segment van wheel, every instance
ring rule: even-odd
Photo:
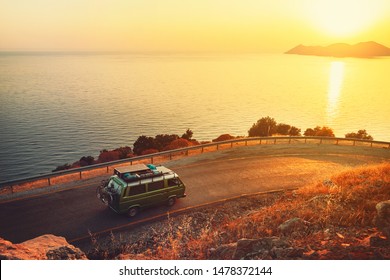
[[[169,206],[173,206],[176,202],[176,197],[172,197],[168,199],[167,205]]]
[[[139,210],[138,207],[131,207],[133,208],[129,208],[127,213],[128,217],[134,217],[138,214]]]

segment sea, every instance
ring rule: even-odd
[[[98,156],[101,150],[133,145],[139,135],[175,134],[182,135],[189,127],[193,132],[193,138],[199,141],[209,141],[226,132],[234,136],[246,136],[250,127],[260,118],[270,116],[278,122],[293,125],[304,130],[318,125],[331,127],[337,137],[343,137],[347,133],[365,129],[375,140],[390,141],[390,58],[338,58],[277,54],[138,54],[130,53],[0,52],[0,182],[51,172],[57,166],[77,161],[83,156]]]

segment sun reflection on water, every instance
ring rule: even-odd
[[[340,101],[340,97],[344,78],[344,73],[345,63],[340,61],[333,61],[330,65],[330,74],[328,90],[327,116],[328,122],[333,122],[336,117],[337,117],[338,113],[338,109]]]

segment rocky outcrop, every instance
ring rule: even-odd
[[[385,46],[372,41],[370,42],[363,42],[353,45],[341,43],[338,43],[327,46],[309,46],[299,45],[284,53],[288,54],[311,55],[320,56],[343,57],[357,57],[364,58],[368,57],[385,56],[390,56],[390,49]]]
[[[86,260],[87,258],[84,252],[68,243],[64,237],[60,237],[48,234],[18,244],[14,244],[11,242],[0,238],[0,259],[5,260],[43,260],[47,259],[52,260],[77,260],[82,259]]]

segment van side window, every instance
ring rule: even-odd
[[[173,179],[168,179],[168,187],[171,187],[179,185],[181,182],[178,178],[171,178]]]
[[[141,184],[139,185],[131,186],[129,192],[129,196],[145,193],[146,191],[146,186],[145,184]]]
[[[148,186],[148,191],[154,191],[159,190],[164,188],[164,182],[162,179],[161,181],[157,181],[149,183]]]

